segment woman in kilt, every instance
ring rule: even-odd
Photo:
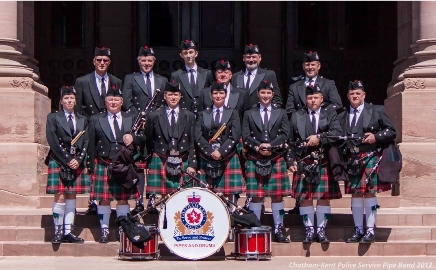
[[[299,210],[306,228],[306,236],[302,243],[310,243],[316,240],[321,243],[330,243],[325,234],[325,228],[331,212],[330,200],[335,199],[340,199],[342,196],[338,182],[334,179],[327,156],[331,147],[331,141],[325,138],[321,138],[320,134],[335,136],[341,135],[341,127],[334,110],[320,107],[323,102],[323,95],[318,84],[313,87],[309,86],[306,87],[306,99],[307,109],[301,109],[291,115],[291,125],[290,141],[295,142],[301,141],[302,145],[297,144],[292,151],[289,151],[290,158],[297,161],[289,170],[294,173],[293,184],[293,190],[295,199],[300,200],[301,204]],[[315,233],[314,225],[315,209],[313,204],[313,200],[317,200],[316,212],[317,220],[317,229]]]
[[[200,172],[199,178],[206,182],[218,192],[221,192],[236,204],[237,200],[236,195],[245,191],[240,163],[236,147],[241,136],[241,124],[238,111],[224,106],[225,100],[227,95],[227,91],[224,83],[217,82],[213,82],[210,89],[213,105],[209,108],[203,111],[199,112],[196,122],[195,133],[195,142],[199,156],[199,161],[198,166]]]
[[[365,139],[360,141],[352,140],[347,141],[345,151],[348,158],[354,158],[361,159],[362,162],[356,167],[349,166],[348,171],[353,173],[349,175],[349,182],[345,182],[345,190],[346,194],[352,194],[351,205],[355,228],[353,235],[347,239],[346,243],[371,243],[375,241],[374,230],[377,210],[379,206],[377,202],[376,193],[391,190],[391,184],[380,182],[377,175],[377,172],[372,170],[380,158],[380,153],[376,148],[383,148],[394,142],[396,135],[396,131],[391,121],[385,112],[384,107],[379,105],[373,105],[365,102],[366,93],[362,82],[358,80],[349,83],[347,96],[350,103],[350,107],[342,122],[343,134],[347,136],[361,137]],[[366,233],[363,227],[363,220],[364,210],[366,215]]]
[[[53,219],[55,227],[55,236],[51,242],[57,244],[62,242],[83,243],[83,239],[76,236],[71,232],[74,221],[76,206],[76,194],[89,193],[89,177],[85,172],[85,165],[86,154],[89,142],[88,137],[88,120],[83,116],[74,112],[74,108],[76,104],[75,91],[73,86],[65,86],[61,88],[60,99],[60,104],[61,110],[58,112],[47,114],[46,135],[50,150],[46,160],[48,167],[48,179],[46,189],[46,194],[54,194],[53,213]],[[76,142],[72,144],[74,138]]]
[[[156,194],[162,194],[163,196],[176,190],[183,181],[188,180],[187,176],[183,177],[181,172],[177,167],[180,165],[189,173],[196,175],[197,164],[194,147],[195,117],[193,113],[180,107],[179,103],[181,99],[180,85],[173,80],[171,83],[166,83],[164,91],[164,98],[166,105],[148,114],[147,114],[145,131],[147,140],[147,145],[148,153],[152,153],[148,166],[147,185],[146,190],[149,196],[148,207],[152,208],[151,213],[158,213],[154,206],[154,202]]]
[[[259,86],[257,94],[259,98],[260,104],[245,112],[243,119],[242,132],[244,147],[248,150],[247,155],[246,167],[247,197],[252,199],[249,203],[249,209],[253,211],[260,221],[263,197],[271,197],[271,206],[275,225],[274,232],[274,239],[276,242],[287,243],[291,242],[283,234],[282,230],[284,213],[284,205],[283,196],[292,195],[287,169],[293,164],[285,160],[285,154],[272,151],[271,147],[280,147],[285,145],[289,137],[289,121],[285,110],[274,104],[270,104],[274,95],[272,82],[262,81]]]
[[[102,113],[92,116],[89,126],[89,148],[88,153],[89,159],[88,164],[92,179],[93,188],[90,196],[91,199],[100,201],[97,211],[101,229],[100,243],[107,243],[109,232],[109,222],[111,210],[110,201],[117,201],[116,210],[117,216],[126,215],[130,212],[130,207],[127,200],[136,200],[140,197],[136,185],[132,188],[128,189],[118,182],[110,177],[110,168],[112,160],[121,145],[128,146],[134,143],[137,144],[139,139],[130,134],[134,119],[125,112],[121,112],[121,108],[123,101],[121,90],[114,85],[107,91],[105,99],[106,113]]]

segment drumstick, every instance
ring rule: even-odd
[[[85,132],[85,130],[83,130],[79,132],[76,136],[71,142],[71,145],[74,145],[80,138]]]
[[[221,134],[225,129],[226,128],[226,124],[224,122],[223,124],[215,134],[210,140],[210,142],[215,141]]]

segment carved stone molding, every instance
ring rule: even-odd
[[[425,87],[425,79],[417,78],[416,79],[406,78],[404,81],[405,89],[424,89]]]
[[[22,78],[14,78],[10,80],[10,83],[12,87],[17,88],[22,87],[20,88],[27,89],[31,89],[33,85],[34,82],[35,81],[30,78],[24,77],[20,77]]]

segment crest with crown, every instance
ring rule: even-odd
[[[187,201],[188,199],[189,204],[196,205],[198,205],[199,204],[201,200],[201,196],[197,195],[196,196],[194,191],[191,197],[191,195],[187,196]]]

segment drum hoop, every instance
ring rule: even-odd
[[[236,230],[240,233],[257,233],[255,232],[263,233],[267,233],[272,231],[272,227],[268,226],[263,226],[261,227],[254,227],[250,228],[238,229]]]
[[[207,189],[199,187],[191,187],[179,191],[177,192],[168,199],[165,203],[166,204],[174,197],[178,194],[185,191],[194,189],[197,190],[201,190],[209,193],[218,198],[226,212],[228,221],[227,223],[229,227],[229,229],[226,234],[222,242],[219,246],[219,247],[209,254],[194,259],[194,260],[201,259],[206,258],[214,254],[218,250],[222,248],[226,242],[228,238],[230,232],[231,224],[230,215],[228,209],[222,199],[213,192]],[[167,248],[172,252],[178,256],[189,260],[193,260],[185,257],[172,249],[169,244],[167,244],[162,233],[162,229],[159,232],[162,240]],[[163,211],[160,211],[158,220],[160,225],[161,221],[163,213]],[[220,219],[220,224],[222,224],[222,222]]]

